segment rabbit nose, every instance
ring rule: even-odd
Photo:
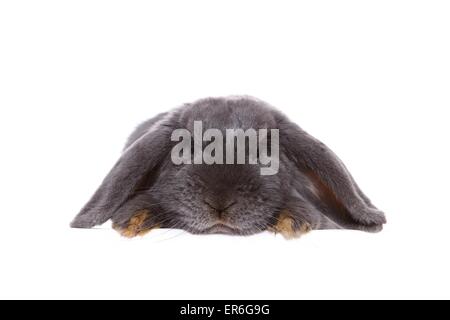
[[[224,212],[231,207],[236,204],[236,202],[232,202],[225,205],[224,205],[220,203],[214,203],[214,204],[210,201],[204,200],[204,203],[209,207],[215,211],[219,216],[219,218],[221,218]]]
[[[214,204],[210,201],[205,200],[204,203],[209,207],[215,211],[218,212],[222,212],[223,210],[222,206],[216,203],[214,203]]]

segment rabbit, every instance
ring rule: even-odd
[[[228,97],[205,98],[158,115],[140,125],[129,138],[121,156],[93,196],[71,223],[72,228],[90,228],[112,220],[113,228],[126,237],[142,236],[154,228],[172,228],[181,229],[193,234],[212,234],[251,235],[265,231],[279,233],[288,239],[297,238],[311,230],[328,229],[350,229],[371,232],[380,232],[386,221],[384,213],[376,208],[361,190],[341,160],[324,144],[310,135],[269,104],[250,96],[232,96]],[[196,121],[202,121],[204,128],[215,128],[222,132],[229,128],[250,129],[276,129],[279,133],[279,167],[276,174],[262,175],[260,170],[263,164],[191,164],[175,164],[171,158],[171,151],[177,143],[171,138],[175,129],[183,129],[192,132]]]

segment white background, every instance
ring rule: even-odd
[[[221,298],[225,299],[376,298],[450,298],[449,218],[449,193],[450,23],[449,1],[194,1],[78,1],[1,1],[0,6],[0,196],[0,298]],[[198,98],[246,93],[263,99],[282,110],[306,130],[329,145],[345,162],[362,188],[387,215],[389,222],[382,233],[373,234],[351,231],[316,231],[296,241],[285,241],[282,237],[264,233],[253,237],[193,236],[177,230],[158,230],[141,239],[126,240],[105,225],[96,230],[72,230],[68,225],[118,158],[125,139],[138,123],[161,112]]]

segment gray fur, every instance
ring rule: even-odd
[[[197,234],[218,232],[246,235],[262,232],[276,224],[280,211],[289,210],[299,222],[307,222],[315,229],[355,229],[374,232],[380,230],[386,221],[383,213],[377,209],[362,192],[344,165],[333,152],[322,143],[308,134],[278,111],[262,101],[248,97],[230,97],[226,98],[207,98],[160,115],[142,124],[131,136],[121,157],[94,195],[70,225],[76,228],[89,228],[103,223],[110,219],[119,226],[124,226],[137,210],[148,209],[153,215],[145,222],[147,228],[157,224],[163,227],[179,228]],[[170,159],[170,151],[174,144],[169,138],[173,130],[180,128],[191,130],[195,120],[203,120],[204,129],[215,128],[222,130],[233,128],[280,129],[280,168],[278,174],[270,176],[260,176],[258,165],[174,165]],[[217,221],[219,215],[235,228],[218,230],[213,227]]]

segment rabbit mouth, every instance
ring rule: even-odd
[[[222,223],[218,223],[208,228],[203,230],[204,233],[213,234],[239,234],[240,232],[238,229]]]
[[[243,228],[221,222],[218,222],[202,229],[198,228],[189,228],[185,230],[193,234],[197,234],[204,235],[212,234],[233,235],[248,236],[264,231],[260,228],[257,229],[253,228]]]

